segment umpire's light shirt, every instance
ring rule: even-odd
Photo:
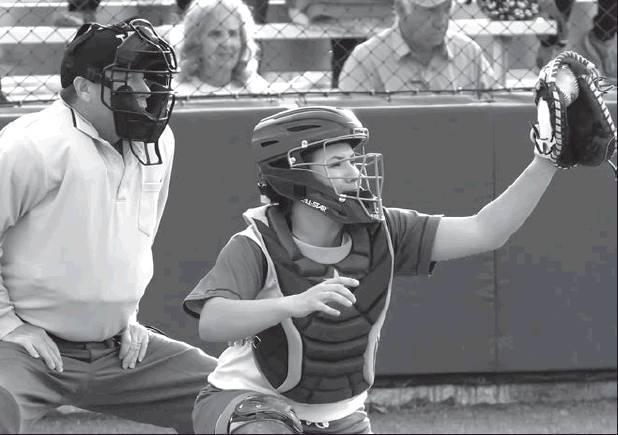
[[[339,89],[346,92],[367,91],[385,92],[410,91],[476,89],[489,89],[495,85],[494,73],[480,46],[470,38],[452,28],[452,22],[446,35],[444,44],[435,52],[428,65],[424,65],[419,61],[402,36],[398,26],[383,31],[356,47],[344,64],[340,76]]]
[[[40,327],[57,336],[71,341],[97,341],[109,338],[123,330],[138,308],[138,303],[152,276],[153,266],[151,247],[167,198],[174,147],[173,135],[168,126],[159,141],[164,164],[146,167],[140,164],[125,143],[123,147],[124,158],[107,142],[100,137],[94,127],[75,110],[62,101],[58,101],[42,111],[25,115],[9,124],[0,133],[0,339],[24,322]]]

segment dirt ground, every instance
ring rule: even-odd
[[[434,405],[411,409],[402,409],[384,414],[372,413],[373,430],[377,433],[414,433],[437,434],[441,433],[462,434],[484,434],[493,433],[516,434],[548,434],[565,433],[594,434],[617,433],[617,421],[616,400],[607,401],[541,404],[481,405],[465,407]]]
[[[486,434],[490,433],[521,434],[537,433],[548,434],[564,433],[595,434],[617,433],[617,400],[598,401],[499,405],[481,405],[464,407],[432,404],[418,407],[384,411],[373,410],[370,415],[375,433],[421,433]],[[66,408],[48,416],[37,424],[33,432],[41,434],[62,433],[158,433],[176,433],[171,429],[137,423],[108,416]]]

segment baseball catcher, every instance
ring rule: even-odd
[[[559,168],[567,169],[578,165],[597,166],[606,161],[611,165],[617,178],[616,165],[610,160],[616,152],[616,128],[602,96],[612,87],[603,83],[603,79],[594,64],[575,52],[565,51],[552,60],[541,70],[536,86],[535,102],[537,106],[538,123],[532,126],[530,134],[537,154],[550,160]]]
[[[261,120],[253,130],[251,148],[258,171],[258,187],[265,204],[245,210],[246,229],[233,235],[221,251],[215,263],[184,301],[185,311],[199,318],[199,336],[206,341],[229,343],[194,404],[193,421],[195,433],[303,433],[314,434],[373,433],[365,403],[375,379],[375,367],[381,330],[388,312],[394,276],[403,275],[430,276],[436,263],[499,249],[529,216],[558,170],[552,161],[537,155],[508,188],[474,215],[461,217],[422,213],[415,210],[385,205],[382,197],[385,169],[382,153],[368,152],[370,131],[350,109],[321,106],[306,106],[282,111]]]

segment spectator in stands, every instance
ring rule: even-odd
[[[536,57],[536,64],[539,69],[546,65],[556,54],[566,46],[568,37],[568,24],[574,0],[540,0],[539,3],[540,14],[556,21],[557,27],[557,35],[542,35],[538,37],[539,41],[539,46]]]
[[[97,22],[97,9],[102,0],[68,0],[68,11],[58,12],[54,19],[54,24],[58,27],[78,27],[87,22]],[[180,16],[191,0],[176,0],[177,10],[170,14],[169,11],[157,4],[161,0],[138,0],[137,7],[137,16],[148,19],[152,23],[156,25],[163,24],[173,24],[178,21]],[[109,17],[114,21],[116,17]]]
[[[258,74],[257,47],[253,37],[255,24],[248,6],[240,0],[193,0],[186,12],[183,20],[184,28],[184,36],[180,52],[180,71],[176,88],[178,94],[189,95],[196,93],[236,93],[240,92],[255,93],[267,92],[268,82]]]
[[[78,27],[87,22],[96,22],[96,12],[101,0],[68,0],[68,11],[58,13],[54,20],[54,24],[58,27]]]
[[[331,83],[331,87],[338,88],[338,81],[342,66],[347,58],[355,47],[366,40],[366,38],[331,38],[330,42],[331,46],[331,68],[332,74]],[[309,26],[314,18],[308,15],[308,9],[312,6],[316,6],[312,3],[318,3],[320,8],[324,2],[320,0],[314,2],[311,0],[286,0],[286,4],[291,22],[304,26]]]
[[[584,56],[594,63],[600,70],[602,74],[615,80],[617,75],[616,50],[617,18],[617,0],[598,0],[597,12],[593,19],[593,24],[591,29],[583,34],[582,37],[575,41],[571,48]]]
[[[339,22],[343,22],[360,18],[377,18],[388,22],[392,21],[392,0],[286,0],[290,20],[294,23],[308,27],[313,22],[320,21],[324,19],[333,19]],[[342,67],[349,56],[356,46],[365,41],[366,37],[347,37],[345,38],[331,38],[330,42],[331,48],[331,88],[337,88]]]
[[[251,9],[253,17],[256,23],[265,24],[267,20],[267,16],[268,6],[269,0],[245,0],[245,1]]]
[[[599,0],[597,4],[597,12],[592,21],[592,27],[566,47],[569,32],[568,23],[573,5],[575,0],[545,0],[540,3],[542,14],[556,20],[558,24],[558,35],[548,35],[540,38],[540,43],[536,59],[537,67],[541,68],[555,56],[557,52],[566,48],[574,50],[589,59],[600,69],[602,74],[609,77],[616,78],[616,42],[615,38],[617,29],[617,0]],[[582,25],[581,21],[576,25]]]
[[[394,26],[381,32],[355,48],[343,67],[339,82],[339,88],[344,92],[365,91],[446,90],[458,90],[465,89],[474,90],[491,88],[495,84],[494,73],[478,44],[465,35],[448,28],[452,6],[452,0],[395,0],[395,10],[397,17]]]
[[[0,104],[8,102],[8,99],[7,101],[6,97],[2,91],[1,82],[1,78],[0,81]]]
[[[265,24],[267,18],[268,4],[269,0],[244,0],[246,4],[250,7],[251,12],[255,22],[261,24]],[[182,13],[187,9],[192,0],[177,0],[178,7]]]

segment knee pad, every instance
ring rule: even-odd
[[[302,434],[302,425],[291,406],[284,400],[279,397],[257,393],[247,397],[237,404],[229,422],[229,433],[282,433],[281,429],[290,429],[289,433],[298,434]]]

